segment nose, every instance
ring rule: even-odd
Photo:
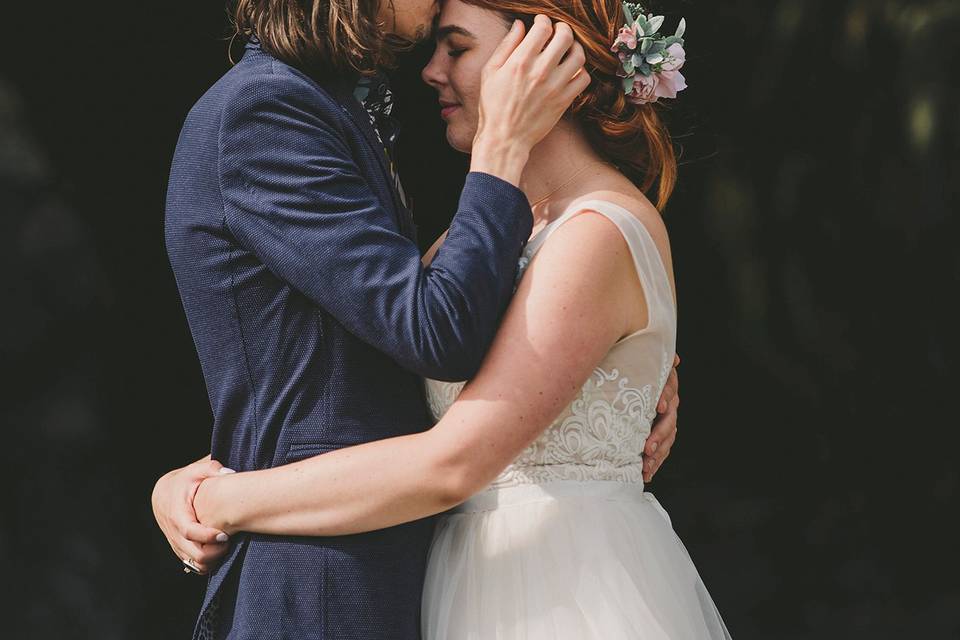
[[[439,91],[446,83],[446,75],[441,57],[441,54],[438,48],[422,71],[421,75],[422,79],[426,84]]]

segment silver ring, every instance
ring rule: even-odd
[[[187,558],[182,560],[183,568],[184,573],[193,573],[199,575],[203,575],[198,565],[191,558]]]

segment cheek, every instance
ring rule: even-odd
[[[483,69],[502,38],[506,36],[505,29],[502,34],[498,32],[494,35],[488,35],[484,31],[484,44],[470,51],[465,58],[458,61],[451,70],[451,84],[455,84],[455,89],[460,97],[462,102],[472,110],[475,115],[478,110],[481,92],[481,81]]]
[[[469,111],[474,112],[478,111],[481,89],[481,77],[482,65],[461,63],[457,65],[455,69],[451,70],[450,77],[451,85],[457,93],[459,99],[462,103]]]

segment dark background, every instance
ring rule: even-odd
[[[958,200],[960,136],[960,1],[689,0],[657,4],[673,20],[688,17],[688,89],[667,113],[683,155],[680,186],[666,213],[674,250],[681,305],[682,405],[679,444],[651,487],[669,511],[735,638],[960,638],[958,419]],[[184,575],[153,524],[148,495],[159,474],[201,456],[208,445],[210,415],[202,380],[163,245],[162,220],[166,175],[180,125],[189,107],[227,68],[227,17],[222,2],[123,3],[10,3],[0,16],[0,283],[0,390],[0,565],[3,569],[2,638],[186,638],[199,603],[202,579]],[[394,73],[404,129],[400,165],[426,244],[444,227],[462,182],[466,161],[445,148],[433,95],[418,84],[418,66],[429,52],[422,49]]]

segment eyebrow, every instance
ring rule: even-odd
[[[435,32],[435,37],[438,42],[448,38],[452,35],[460,35],[474,39],[476,39],[475,35],[466,29],[457,25],[445,25],[437,28]]]

